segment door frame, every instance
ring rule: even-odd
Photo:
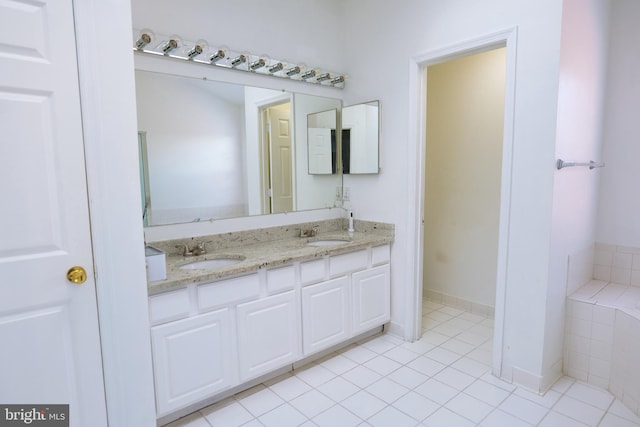
[[[508,243],[510,219],[512,163],[514,136],[517,27],[507,29],[415,55],[410,60],[410,98],[409,116],[408,185],[409,192],[408,235],[413,237],[408,240],[407,253],[414,255],[407,257],[407,270],[413,279],[413,290],[407,293],[405,305],[406,319],[405,338],[413,341],[421,337],[422,319],[424,212],[425,161],[426,143],[426,99],[427,91],[425,73],[428,66],[501,47],[506,47],[505,98],[500,199],[498,251],[493,352],[492,359],[492,373],[500,378],[502,365],[507,278],[508,270]]]
[[[144,232],[141,216],[137,138],[134,69],[131,32],[131,5],[130,1],[73,0],[82,119],[93,254],[108,423],[112,427],[127,426],[156,427],[154,384],[152,366],[144,249]]]
[[[279,96],[263,100],[255,104],[258,117],[258,122],[260,127],[259,132],[260,180],[262,213],[271,213],[272,209],[272,194],[267,194],[271,183],[271,151],[270,149],[271,141],[267,141],[268,130],[265,115],[270,108],[280,105],[289,103],[290,109],[290,117],[292,141],[292,173],[294,177],[296,172],[295,167],[295,150],[293,122],[293,97],[288,93]],[[296,180],[294,179],[292,183],[293,203],[295,207],[296,199]]]

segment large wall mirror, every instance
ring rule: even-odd
[[[336,187],[342,186],[342,176],[338,173],[313,174],[309,171],[307,132],[307,118],[309,114],[334,110],[334,116],[341,107],[341,100],[335,99],[147,71],[136,70],[136,87],[141,169],[141,182],[145,226],[162,225],[205,220],[315,209],[335,206]]]

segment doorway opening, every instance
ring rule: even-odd
[[[293,157],[291,117],[291,103],[289,101],[260,107],[260,113],[262,128],[261,134],[262,144],[261,156],[262,208],[263,214],[291,212],[294,204],[293,195]]]
[[[423,269],[423,332],[431,331],[447,336],[456,334],[454,339],[463,350],[474,349],[466,355],[475,361],[491,366],[491,358],[496,293],[502,152],[504,121],[504,100],[506,47],[467,55],[429,66],[425,70],[426,85],[425,176],[423,202],[424,208]]]
[[[410,213],[409,233],[414,236],[409,246],[412,256],[408,263],[413,275],[415,290],[408,295],[406,303],[410,326],[406,332],[407,339],[418,340],[422,334],[423,296],[440,298],[440,300],[477,310],[486,309],[494,312],[492,342],[488,351],[492,373],[499,377],[502,370],[503,339],[507,274],[507,265],[513,141],[517,28],[506,30],[432,51],[412,58],[413,65],[410,83],[413,93],[411,137],[415,145],[415,162],[409,162],[410,188],[413,195],[413,209]],[[434,135],[428,135],[433,129],[427,129],[428,106],[427,93],[437,91],[435,85],[427,88],[430,67],[456,60],[469,60],[476,54],[497,51],[505,52],[502,65],[503,81],[502,136],[498,138],[502,145],[498,149],[500,160],[493,165],[492,175],[494,204],[490,216],[487,209],[480,209],[478,204],[469,203],[459,216],[439,217],[448,227],[466,225],[467,231],[443,238],[444,246],[439,248],[434,244],[425,245],[425,235],[429,235],[426,222],[434,220],[430,216],[437,211],[436,201],[428,199],[428,186],[433,184],[451,208],[466,201],[484,201],[476,187],[477,181],[464,176],[474,169],[484,178],[488,173],[484,165],[487,152],[481,150],[471,158],[471,166],[464,165],[454,152],[447,153],[453,146],[443,145],[446,164],[433,166],[428,170],[428,161],[438,157],[431,152]],[[459,266],[468,277],[474,278],[474,263],[482,265],[492,264],[492,279],[485,279],[495,294],[493,302],[486,295],[488,291],[474,288],[468,293],[457,293],[441,284],[427,286],[428,292],[423,289],[424,279],[430,275],[424,258],[430,258],[432,263],[451,264],[453,255],[459,259],[459,254],[446,245],[454,242],[462,247],[462,260]],[[484,258],[489,251],[469,253],[465,242],[488,227],[482,222],[490,219],[493,225],[493,258]],[[463,102],[456,106],[446,106],[442,121],[458,114],[467,114],[471,108],[486,108],[484,98],[480,95],[479,100]],[[452,91],[463,91],[466,80],[460,85],[453,84]],[[438,169],[444,169],[449,176],[435,174],[429,178]],[[472,131],[468,138],[472,143],[479,137]],[[485,124],[476,119],[472,126],[480,127]],[[485,85],[480,78],[480,90]],[[498,201],[496,214],[495,201],[496,197]]]

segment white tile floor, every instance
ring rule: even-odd
[[[423,311],[425,333],[419,341],[408,343],[389,335],[381,335],[344,349],[293,372],[259,385],[172,423],[167,427],[255,427],[321,426],[335,427],[348,426],[401,427],[405,426],[450,427],[482,426],[487,427],[623,427],[640,426],[640,419],[606,391],[566,377],[561,378],[543,397],[499,380],[490,374],[493,327],[494,320],[425,300]]]

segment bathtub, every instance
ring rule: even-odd
[[[601,280],[591,280],[567,297],[565,332],[564,369],[566,374],[579,380],[607,389],[637,415],[640,415],[640,287]]]

